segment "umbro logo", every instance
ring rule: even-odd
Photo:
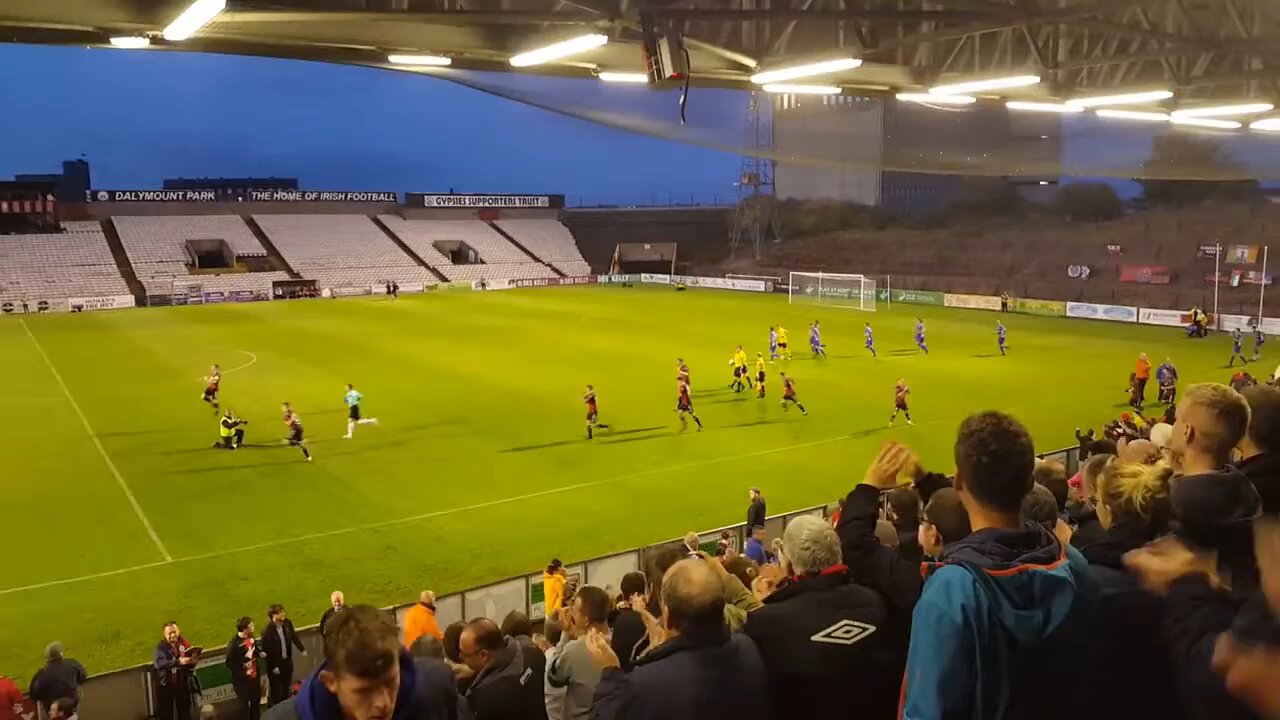
[[[866,623],[845,619],[811,636],[810,640],[815,642],[850,646],[864,639],[876,631],[875,626]]]

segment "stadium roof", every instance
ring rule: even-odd
[[[822,82],[854,88],[914,89],[953,79],[1032,73],[1044,78],[1039,86],[1005,94],[1060,97],[1120,88],[1161,87],[1194,97],[1280,97],[1280,3],[1268,0],[717,0],[229,0],[227,9],[188,41],[169,43],[159,32],[190,4],[190,0],[5,0],[0,6],[0,37],[12,42],[107,47],[111,36],[148,34],[151,48],[269,56],[387,67],[389,53],[433,53],[453,58],[452,68],[422,68],[409,71],[446,76],[459,70],[517,71],[506,63],[513,54],[587,32],[608,34],[609,44],[563,60],[518,71],[588,77],[600,71],[642,71],[641,26],[684,33],[696,84],[750,87],[749,76],[758,69],[836,56],[863,58],[863,67],[823,77]]]

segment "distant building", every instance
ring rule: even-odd
[[[61,202],[84,202],[87,193],[91,186],[90,164],[85,160],[77,159],[62,162],[62,174],[19,174],[14,177],[16,182],[52,186],[55,199]]]
[[[297,178],[172,178],[163,180],[163,190],[213,190],[221,200],[234,201],[245,197],[246,192],[252,190],[299,190],[299,184]]]
[[[880,96],[774,94],[772,113],[773,150],[780,159],[774,170],[775,193],[780,199],[833,200],[881,207],[904,218],[926,215],[948,206],[962,186],[965,175],[1006,177],[1028,199],[1038,200],[1056,190],[1061,149],[1061,118],[1047,113],[1010,113],[1003,106],[983,104],[931,107]]]

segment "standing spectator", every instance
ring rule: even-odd
[[[80,686],[88,678],[85,669],[77,660],[64,658],[64,649],[61,643],[55,641],[46,646],[45,653],[46,664],[33,676],[28,695],[36,705],[42,717],[48,716],[52,703],[59,699],[67,698],[78,700],[80,696]]]
[[[436,616],[436,597],[434,591],[425,590],[420,593],[419,601],[407,611],[404,620],[404,634],[403,643],[406,649],[411,648],[413,644],[418,638],[429,635],[438,639],[443,639],[443,633],[438,624]]]
[[[748,615],[745,632],[756,644],[767,668],[772,719],[838,717],[848,712],[848,698],[856,698],[858,718],[890,720],[896,713],[908,632],[905,626],[895,627],[882,595],[855,583],[842,563],[840,541],[834,530],[821,517],[801,516],[788,523],[783,535],[783,556],[792,576],[764,600],[764,607]]]
[[[562,561],[553,558],[543,573],[544,617],[554,617],[564,605],[567,576]]]
[[[346,609],[333,617],[324,637],[326,661],[304,681],[298,694],[267,711],[267,720],[458,720],[457,695],[447,674],[433,673],[418,665],[408,651],[401,648],[399,633],[394,621],[386,612],[370,606],[358,605]]]
[[[1106,467],[1116,459],[1114,454],[1094,454],[1083,464],[1080,474],[1080,488],[1081,498],[1068,504],[1068,517],[1075,528],[1071,538],[1071,544],[1079,549],[1104,540],[1106,536],[1106,531],[1099,522],[1092,499],[1095,494],[1096,483]]]
[[[544,703],[548,720],[564,720],[564,706],[567,690],[563,687],[555,687],[544,676]],[[555,660],[561,650],[562,631],[559,625],[552,620],[545,622],[546,635],[543,649],[546,667],[550,667]]]
[[[941,557],[946,544],[958,541],[967,537],[971,532],[970,521],[958,494],[953,488],[945,487],[934,492],[925,506],[919,539],[924,554],[928,557],[936,559]]]
[[[1144,590],[1123,563],[1124,554],[1142,547],[1166,533],[1172,514],[1169,479],[1172,472],[1169,467],[1114,463],[1104,468],[1095,485],[1097,517],[1105,532],[1102,540],[1080,549],[1100,587],[1096,616],[1099,626],[1093,637],[1096,660],[1087,666],[1082,684],[1092,698],[1089,716],[1097,718],[1125,718],[1148,717],[1176,720],[1185,716],[1176,692],[1169,691],[1177,686],[1170,652],[1161,627],[1165,616],[1165,600]]]
[[[889,518],[897,534],[897,549],[902,556],[911,562],[921,562],[924,557],[917,538],[919,525],[920,499],[918,493],[910,487],[902,487],[890,491],[887,496],[889,513]]]
[[[592,720],[705,720],[709,718],[731,718],[735,720],[763,720],[768,717],[767,675],[759,651],[746,635],[730,633],[723,620],[725,604],[721,582],[708,562],[686,559],[674,564],[663,576],[661,587],[662,626],[654,629],[661,635],[631,673],[623,672],[603,633],[593,632],[586,637],[594,661],[604,669],[595,697]],[[826,690],[838,695],[839,687]]]
[[[684,545],[687,552],[692,556],[697,555],[700,551],[700,539],[696,531],[689,531],[684,537]]]
[[[1041,485],[1051,492],[1054,498],[1059,515],[1065,513],[1069,494],[1069,488],[1065,465],[1061,462],[1056,460],[1037,460],[1032,477],[1034,483]]]
[[[554,687],[567,687],[564,720],[588,720],[591,715],[592,699],[600,679],[600,669],[592,660],[586,645],[585,635],[592,630],[607,634],[608,629],[607,622],[610,611],[610,601],[608,595],[603,589],[589,585],[583,587],[577,594],[571,608],[566,608],[561,611],[558,624],[564,629],[563,648],[553,663],[547,667],[547,680]]]
[[[1136,403],[1134,407],[1140,411],[1143,407],[1145,402],[1145,389],[1151,375],[1152,370],[1152,366],[1146,353],[1140,353],[1135,363],[1134,380],[1135,378],[1135,387],[1134,392]]]
[[[236,715],[245,720],[257,720],[261,713],[261,683],[259,675],[259,658],[265,655],[254,637],[255,627],[251,618],[244,616],[236,622],[236,633],[227,644],[225,662],[229,669],[236,698]]]
[[[747,541],[744,550],[744,554],[747,558],[760,565],[766,564],[769,560],[768,553],[765,547],[766,534],[763,525],[755,525],[750,528],[750,536]]]
[[[19,688],[13,680],[4,675],[0,675],[0,720],[23,720],[23,708],[24,698]]]
[[[764,527],[767,515],[766,508],[766,502],[757,486],[749,489],[749,498],[750,502],[747,512],[747,519],[746,524],[749,529],[757,526]]]
[[[970,416],[961,423],[955,445],[955,488],[968,513],[973,531],[967,538],[945,545],[940,566],[932,566],[914,610],[903,693],[902,718],[1069,718],[1079,720],[1084,693],[1061,692],[1062,681],[1086,666],[1089,628],[1084,613],[1093,590],[1086,561],[1075,550],[1060,544],[1053,534],[1036,525],[1022,526],[1019,513],[1023,498],[1031,490],[1035,457],[1031,437],[1020,423],[1005,414],[989,411]],[[912,459],[906,448],[889,444],[875,463],[878,472],[894,476]]]
[[[326,628],[329,622],[333,619],[335,615],[341,612],[345,609],[345,597],[342,591],[336,590],[331,593],[331,604],[322,615],[319,624],[319,629],[322,636],[326,634]]]
[[[268,613],[269,622],[263,633],[260,645],[265,654],[268,680],[268,705],[273,706],[287,699],[290,695],[294,672],[294,649],[306,656],[306,651],[297,634],[282,605],[276,604],[270,607]]]
[[[491,619],[479,618],[468,623],[460,638],[460,650],[463,661],[476,674],[466,694],[476,720],[541,720],[546,717],[542,679],[545,673],[545,656],[535,648],[523,648],[511,638],[504,638],[498,626]]]
[[[163,627],[163,638],[153,653],[153,666],[156,673],[155,692],[156,713],[159,720],[191,720],[194,700],[197,690],[194,678],[194,668],[200,654],[200,648],[193,647],[181,634],[177,622],[171,620]]]
[[[1270,515],[1280,514],[1280,388],[1272,385],[1258,385],[1246,389],[1242,394],[1250,408],[1250,418],[1247,433],[1237,446],[1242,460],[1237,466],[1252,482],[1261,499],[1263,513]]]
[[[1245,438],[1250,419],[1249,406],[1239,393],[1223,385],[1210,383],[1188,386],[1179,408],[1169,448],[1174,467],[1182,473],[1173,483],[1172,502],[1178,537],[1193,550],[1213,551],[1218,554],[1219,571],[1236,594],[1242,597],[1258,586],[1251,522],[1261,511],[1261,499],[1247,476],[1229,465],[1233,449]]]
[[[639,572],[631,572],[624,575],[620,583],[621,597],[616,610],[611,619],[610,645],[618,657],[622,669],[629,672],[633,667],[647,634],[645,621],[641,612],[645,610],[646,601],[646,582],[644,574]]]
[[[500,625],[500,629],[504,636],[510,637],[515,640],[523,647],[533,647],[533,626],[529,618],[523,611],[513,610],[506,615]]]

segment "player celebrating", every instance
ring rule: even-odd
[[[873,358],[878,357],[874,345],[873,330],[868,321],[865,325],[864,333],[865,339],[865,348],[872,354]]]
[[[1007,354],[1007,331],[1001,320],[997,320],[997,329],[998,345],[1001,355],[1003,356]]]
[[[587,407],[586,422],[586,428],[587,436],[589,440],[593,439],[593,428],[609,429],[609,426],[598,422],[598,411],[596,395],[592,385],[587,385],[583,400]]]
[[[217,363],[211,366],[210,375],[203,378],[206,383],[206,387],[202,395],[202,401],[210,404],[215,415],[219,412],[219,402],[218,397],[221,375],[220,367]]]
[[[897,416],[900,411],[904,414],[908,425],[913,425],[910,415],[908,405],[908,398],[910,391],[904,379],[899,379],[895,387],[895,408],[890,418],[889,427],[893,427]]]
[[[915,340],[919,350],[920,348],[927,356],[929,353],[925,338],[925,327],[922,318],[918,318],[915,327]]]
[[[810,327],[810,341],[811,351],[815,357],[819,357],[826,358],[825,347],[821,341],[819,322],[816,319]]]
[[[778,336],[775,328],[771,326],[769,330],[769,338],[770,360],[771,363],[775,362],[778,357]]]
[[[1231,358],[1229,360],[1228,367],[1232,367],[1237,356],[1245,365],[1249,361],[1242,355],[1242,334],[1239,328],[1232,329],[1231,335],[1233,343],[1233,350]]]
[[[765,387],[766,373],[765,362],[762,354],[758,352],[757,355],[755,371],[756,373],[756,389],[758,398],[765,398]]]
[[[691,399],[689,392],[689,384],[682,379],[678,383],[678,402],[677,409],[681,423],[681,433],[687,429],[687,417],[692,417],[696,424],[699,432],[703,429],[702,423],[693,410]]]
[[[691,384],[690,379],[689,368],[682,358],[677,358],[677,380],[687,385]]]
[[[347,425],[347,432],[344,436],[345,439],[351,439],[355,424],[378,424],[378,418],[362,418],[360,408],[360,403],[363,399],[363,395],[359,391],[355,390],[352,384],[347,384],[344,401],[348,408],[349,413],[349,417]]]
[[[1267,337],[1260,327],[1254,327],[1254,347],[1252,361],[1258,361],[1260,358],[1261,349]]]
[[[306,460],[310,462],[312,457],[305,443],[303,429],[303,425],[299,415],[294,411],[288,402],[282,403],[282,409],[284,413],[284,422],[290,431],[290,435],[287,439],[288,444],[300,448]]]
[[[796,396],[793,380],[784,373],[780,373],[783,387],[783,397],[781,403],[784,411],[790,410],[788,403],[795,404],[802,413],[807,416],[807,412],[803,405],[799,402]]]
[[[783,326],[777,325],[778,356],[791,361],[792,356],[789,350],[788,336],[788,332]]]
[[[732,359],[734,380],[729,386],[736,392],[740,392],[750,386],[749,373],[747,365],[747,356],[741,345],[738,345]]]

